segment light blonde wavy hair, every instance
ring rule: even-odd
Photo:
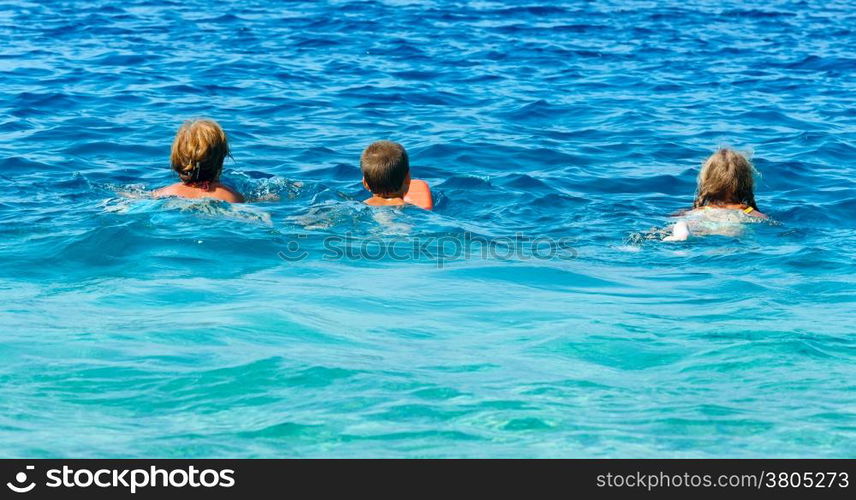
[[[743,155],[731,149],[723,148],[716,152],[705,161],[698,176],[696,197],[692,208],[699,208],[711,204],[743,204],[757,210],[754,194],[754,176],[755,170],[751,162]]]

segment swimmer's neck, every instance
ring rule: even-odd
[[[751,216],[765,219],[769,217],[755,208],[742,203],[709,203],[707,204],[693,209],[693,211],[698,210],[703,210],[707,208],[724,209],[739,210]]]
[[[402,191],[387,193],[372,193],[372,197],[366,200],[365,203],[372,206],[398,206],[406,204],[405,198],[407,189],[400,190]]]
[[[174,196],[188,198],[203,198],[210,197],[233,203],[239,203],[245,201],[244,197],[239,193],[230,187],[218,181],[212,181],[206,189],[198,186],[180,182],[153,191],[153,197],[165,197]]]
[[[707,207],[711,208],[730,209],[742,210],[748,208],[748,205],[740,203],[710,203],[698,208],[703,208]]]
[[[370,198],[365,200],[364,203],[373,206],[398,206],[405,205],[404,194],[400,193],[393,193],[395,194],[383,195],[372,194],[374,195]]]
[[[222,186],[223,184],[218,177],[218,179],[206,181],[191,181],[193,180],[188,181],[180,180],[179,183],[184,185],[188,187],[194,187],[198,188],[207,185],[212,187],[217,186]]]

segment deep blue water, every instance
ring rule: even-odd
[[[473,2],[236,2],[107,0],[0,4],[0,455],[11,457],[320,457],[735,457],[762,456],[854,457],[856,433],[856,186],[856,5],[853,1]],[[669,214],[691,205],[696,173],[706,156],[723,144],[750,151],[759,173],[756,199],[774,223],[750,225],[737,237],[712,236],[675,244],[635,240],[632,235],[667,225]],[[182,120],[199,116],[216,118],[230,135],[233,152],[224,176],[253,202],[240,208],[210,201],[151,200],[145,192],[175,181],[168,167],[169,143]],[[409,149],[414,175],[433,185],[437,211],[372,209],[363,206],[358,165],[360,150],[376,139],[396,139]],[[494,253],[453,254],[468,237],[499,243]],[[396,249],[377,258],[331,258],[330,247],[345,248],[356,250]],[[528,238],[540,238],[557,256],[516,254]]]

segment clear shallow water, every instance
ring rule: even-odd
[[[256,2],[134,1],[0,3],[0,179],[0,442],[3,456],[248,457],[270,456],[713,457],[778,456],[853,457],[856,428],[854,276],[856,25],[853,2],[638,2],[556,3]],[[726,144],[755,151],[759,206],[779,223],[753,225],[737,236],[696,239],[681,244],[629,243],[633,234],[667,224],[667,215],[690,204],[698,165],[714,148]],[[240,208],[209,202],[147,199],[140,193],[173,181],[166,164],[172,135],[182,120],[196,115],[217,118],[230,134],[235,162],[228,162],[226,178],[257,202]],[[553,260],[497,256],[450,259],[325,259],[330,238],[353,237],[357,247],[462,241],[468,233],[483,238],[562,237],[574,247]],[[437,211],[374,211],[363,207],[357,162],[362,147],[381,137],[399,140],[410,150],[415,175],[434,185]]]

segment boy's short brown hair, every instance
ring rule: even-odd
[[[224,131],[216,121],[204,119],[198,119],[185,122],[177,132],[172,147],[170,159],[171,166],[178,174],[182,182],[189,184],[211,182],[217,181],[221,173],[225,157],[229,154],[229,149],[227,137]]]
[[[409,171],[409,161],[407,153],[403,146],[395,142],[383,140],[375,142],[368,146],[361,155],[360,164],[364,179],[372,193],[379,195],[399,193],[401,191]]]

